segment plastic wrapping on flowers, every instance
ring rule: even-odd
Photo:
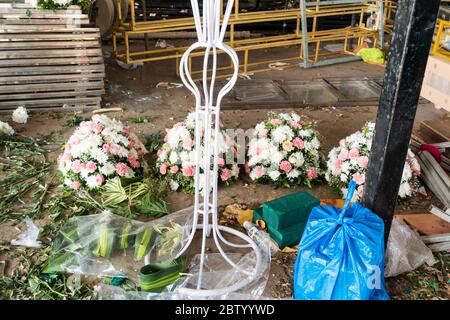
[[[311,187],[312,183],[318,179],[321,174],[320,165],[320,142],[313,127],[313,123],[303,121],[299,115],[295,113],[269,113],[268,118],[264,121],[256,125],[254,132],[249,144],[248,155],[248,162],[246,165],[246,169],[249,173],[251,179],[256,182],[271,183],[287,187],[295,185],[306,185]]]
[[[189,193],[194,193],[194,176],[196,171],[195,158],[195,113],[189,113],[185,120],[176,124],[170,129],[168,129],[165,137],[163,146],[157,151],[157,167],[161,175],[167,178],[173,191],[180,190]],[[219,145],[218,175],[219,179],[222,183],[229,184],[235,181],[239,175],[239,166],[237,165],[236,156],[237,149],[235,144],[222,128],[219,136],[217,137]],[[200,183],[201,185],[205,174],[205,168],[201,168]],[[201,150],[202,155],[205,150]],[[212,176],[212,169],[210,173]]]
[[[361,130],[356,132],[341,140],[338,147],[333,148],[328,155],[327,168],[325,177],[331,187],[335,188],[339,192],[345,197],[347,193],[346,187],[351,180],[355,180],[357,184],[357,191],[354,195],[352,201],[359,201],[362,197],[364,190],[365,177],[367,170],[374,132],[375,123],[367,122]],[[418,178],[420,175],[420,166],[415,156],[409,148],[404,168],[398,196],[404,198],[411,196],[415,193],[420,185]]]
[[[186,243],[192,227],[192,208],[188,208],[146,223],[128,219],[114,214],[108,211],[93,215],[76,217],[71,218],[62,228],[52,247],[52,254],[43,273],[64,272],[107,277],[126,277],[138,283],[139,269],[144,266],[144,258],[149,254],[151,264],[174,259]]]
[[[105,115],[94,115],[91,121],[82,121],[66,144],[64,152],[59,159],[59,169],[62,173],[64,177],[64,184],[73,189],[77,190],[81,188],[86,188],[91,190],[99,188],[106,180],[118,177],[131,178],[142,171],[141,164],[143,155],[147,153],[145,147],[139,139],[131,132],[129,127],[125,126],[122,122],[109,118]]]

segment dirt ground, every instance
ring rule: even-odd
[[[105,46],[107,80],[106,85],[107,93],[104,99],[104,107],[121,107],[125,111],[107,114],[125,121],[131,117],[150,116],[150,123],[140,124],[129,123],[130,127],[142,137],[151,133],[162,132],[177,122],[183,120],[188,112],[193,110],[194,102],[193,98],[185,88],[172,89],[156,88],[156,84],[161,81],[180,82],[175,73],[175,61],[166,61],[145,64],[143,68],[130,71],[120,68],[111,56],[111,46]],[[316,122],[316,128],[320,134],[323,155],[327,155],[330,149],[336,145],[339,140],[361,128],[366,121],[375,119],[378,106],[344,107],[322,106],[301,108],[279,109],[279,111],[294,110],[304,117]],[[305,70],[299,69],[291,69],[283,71],[274,71],[254,74],[253,79],[306,80],[318,77],[383,77],[384,67],[358,62],[342,64]],[[294,188],[290,189],[278,188],[268,185],[253,185],[241,178],[236,184],[221,188],[219,194],[221,208],[233,203],[244,203],[251,207],[260,205],[269,198],[273,198],[306,188]],[[273,259],[268,282],[264,295],[283,298],[292,296],[293,264],[295,260],[295,254],[285,254],[279,253]],[[28,136],[36,136],[56,131],[58,140],[64,141],[71,135],[73,129],[62,126],[73,116],[73,112],[62,113],[60,119],[47,112],[33,112],[27,125],[15,125],[16,130]],[[226,128],[238,128],[247,129],[253,127],[267,116],[267,110],[224,111],[221,117]],[[436,200],[430,193],[428,196],[418,195],[397,208],[397,212],[424,212]],[[193,197],[182,193],[171,192],[167,199],[174,211],[190,206],[193,202]],[[425,119],[435,119],[441,116],[444,112],[435,108],[432,104],[420,104],[417,111],[416,124]],[[306,190],[318,198],[336,198],[338,194],[326,185],[322,185]],[[0,242],[4,242],[17,235],[17,228],[9,225],[0,225]],[[9,121],[9,116],[1,115],[0,119]],[[395,294],[396,284],[389,290]],[[83,116],[89,117],[91,112],[84,112]],[[191,251],[199,245],[198,240]],[[57,158],[56,152],[52,157]]]

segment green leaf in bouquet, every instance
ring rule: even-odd
[[[142,197],[136,204],[136,210],[140,213],[149,215],[158,218],[163,216],[169,213],[170,208],[168,203],[162,199],[157,197],[153,195],[149,192]]]
[[[104,257],[110,257],[111,254],[113,249],[114,243],[114,233],[112,229],[106,224],[101,224],[99,230],[99,238],[98,238],[96,246],[93,252],[95,256]]]
[[[185,272],[187,265],[187,260],[186,256],[182,256],[177,259],[159,263],[151,264],[145,266],[141,268],[140,275],[140,287],[141,291],[152,292],[156,293],[160,292],[167,286],[171,284],[177,280],[181,277],[180,273]]]
[[[104,186],[104,190],[102,194],[103,199],[104,197],[103,204],[105,206],[116,206],[128,199],[128,198],[127,194],[125,190],[122,186],[120,179],[114,178],[116,179],[112,179],[108,180]]]
[[[136,236],[135,245],[135,250],[134,257],[136,261],[141,261],[150,250],[152,245],[153,245],[152,240],[154,240],[154,232],[152,228],[146,228],[145,230],[140,233]]]

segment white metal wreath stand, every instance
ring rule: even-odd
[[[192,7],[198,41],[190,46],[182,57],[179,68],[182,81],[187,88],[194,94],[196,101],[195,143],[196,149],[195,196],[193,219],[193,227],[186,244],[179,254],[183,254],[191,244],[197,229],[203,230],[197,288],[180,288],[179,293],[195,297],[209,297],[227,294],[243,288],[261,276],[262,271],[262,252],[253,240],[243,233],[228,227],[218,225],[218,165],[219,139],[212,139],[219,136],[220,124],[219,118],[221,100],[232,88],[237,80],[239,68],[239,62],[236,52],[223,42],[233,5],[234,0],[228,0],[221,25],[221,0],[203,0],[203,14],[200,18],[198,0],[191,0]],[[234,269],[243,274],[243,280],[230,286],[222,288],[206,289],[202,288],[202,276],[205,262],[206,236],[212,236],[221,255]],[[252,271],[242,269],[229,258],[222,248],[222,243],[235,248],[251,248],[256,256],[256,262]],[[217,66],[217,50],[221,50],[230,57],[234,67],[234,73],[226,85],[215,95],[215,86]],[[202,90],[195,84],[189,72],[188,59],[192,51],[204,48]],[[232,243],[225,239],[221,232],[227,232],[244,240],[247,244],[238,244]],[[200,185],[200,167],[205,171],[204,185]],[[208,65],[212,71],[210,81],[208,81]],[[212,177],[207,171],[213,165]],[[202,157],[201,153],[201,145],[205,146]],[[200,215],[203,219],[202,223],[198,223]],[[202,128],[204,128],[203,139],[202,138]]]

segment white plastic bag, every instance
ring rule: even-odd
[[[400,219],[394,218],[392,222],[385,259],[385,277],[390,277],[414,270],[426,262],[429,266],[433,265],[436,261],[431,251],[414,231],[410,229],[408,225]]]

